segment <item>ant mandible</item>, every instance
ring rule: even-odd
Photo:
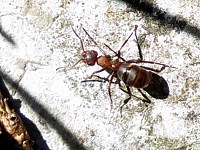
[[[93,50],[85,50],[84,48],[82,39],[80,37],[75,31],[72,26],[72,29],[76,36],[79,38],[83,52],[81,55],[81,59],[76,63],[71,67],[73,67],[82,61],[86,64],[90,66],[94,66],[96,62],[98,66],[99,65],[103,68],[99,70],[92,73],[91,77],[95,76],[99,78],[109,82],[108,89],[109,96],[111,103],[111,107],[112,109],[112,104],[113,102],[111,96],[111,84],[114,83],[113,80],[115,78],[117,79],[116,82],[121,90],[129,95],[129,97],[128,98],[124,100],[123,104],[120,108],[121,113],[122,113],[122,109],[128,102],[131,98],[133,96],[139,99],[141,99],[131,93],[130,87],[134,87],[138,89],[138,90],[145,99],[142,99],[142,101],[147,103],[151,103],[151,100],[143,93],[141,89],[142,89],[148,93],[148,94],[154,98],[159,99],[165,99],[168,97],[169,93],[169,87],[166,81],[163,77],[162,77],[157,74],[166,68],[164,67],[168,67],[175,68],[164,64],[150,61],[147,61],[143,60],[142,52],[139,43],[136,31],[138,26],[136,25],[135,24],[135,28],[124,42],[118,51],[119,52],[116,52],[110,48],[107,44],[104,44],[107,48],[113,52],[117,58],[113,60],[111,56],[106,54],[100,47],[100,51],[104,54],[100,56],[99,57],[97,51]],[[136,60],[126,60],[122,57],[121,56],[121,51],[124,46],[128,41],[133,34],[134,33],[135,33],[136,41],[139,52],[139,55],[140,59]],[[148,63],[153,64],[162,65],[162,69],[158,70],[148,67],[136,65],[138,63]],[[107,78],[103,78],[94,74],[96,74],[105,70],[110,74]],[[85,29],[83,28],[84,31],[95,44],[98,45]],[[124,90],[121,84],[122,81],[126,86],[126,90]],[[64,68],[62,67],[61,67],[57,69]]]

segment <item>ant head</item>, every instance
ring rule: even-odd
[[[98,53],[96,51],[92,50],[86,50],[88,51],[84,51],[81,56],[82,57],[81,60],[86,64],[90,66],[94,66],[97,61],[97,59]]]

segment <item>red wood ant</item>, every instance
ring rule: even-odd
[[[164,64],[150,61],[147,61],[143,60],[142,52],[139,43],[138,38],[136,33],[137,27],[136,25],[134,30],[124,42],[118,51],[119,52],[116,52],[109,47],[109,46],[105,44],[106,47],[114,53],[117,58],[116,59],[112,59],[111,55],[106,55],[106,53],[100,48],[101,52],[105,55],[99,56],[97,52],[93,50],[85,50],[83,44],[83,42],[79,35],[77,34],[73,28],[72,29],[76,36],[79,38],[83,52],[81,55],[81,59],[74,65],[72,67],[76,65],[81,61],[90,66],[94,66],[96,62],[98,66],[99,65],[103,68],[99,70],[92,73],[91,77],[93,77],[94,76],[109,82],[108,89],[110,99],[111,103],[111,109],[112,107],[111,89],[110,88],[114,78],[116,78],[116,82],[121,90],[129,95],[129,96],[126,100],[125,99],[123,104],[120,108],[120,111],[122,111],[123,106],[126,105],[131,98],[133,96],[139,99],[141,99],[131,93],[130,87],[134,87],[138,89],[138,90],[142,95],[145,99],[142,99],[142,101],[147,103],[151,103],[151,100],[143,93],[141,89],[142,89],[148,93],[148,94],[154,98],[159,99],[165,99],[168,97],[169,93],[169,88],[167,83],[164,78],[158,75],[157,73],[161,72],[163,70],[167,67],[176,68]],[[135,34],[136,40],[139,52],[140,59],[138,60],[125,60],[125,59],[121,57],[121,51],[124,46],[128,41],[132,35],[134,32]],[[159,70],[143,66],[135,65],[138,63],[148,63],[153,64],[162,65],[162,68]],[[105,70],[110,74],[107,78],[103,78],[94,74],[96,74]],[[98,45],[94,40],[87,32],[83,27],[84,31],[95,44]],[[126,90],[124,90],[121,84],[122,81],[126,86]],[[88,82],[88,80],[86,80],[82,82]],[[91,80],[89,81],[93,81],[95,80]]]

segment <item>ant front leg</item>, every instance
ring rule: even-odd
[[[101,72],[105,70],[106,70],[106,68],[102,68],[102,69],[96,71],[92,73],[90,77],[88,78],[93,78],[91,77],[96,76],[98,75],[94,75]]]
[[[113,72],[106,77],[101,77],[97,75],[96,74],[101,72],[107,69],[107,67],[106,67],[104,68],[103,68],[97,71],[93,72],[91,76],[88,78],[96,77],[102,80],[104,81],[102,82],[110,82],[114,84],[117,84],[117,80],[116,82],[113,82],[112,74],[114,77],[114,72]],[[109,79],[110,75],[112,79],[109,80]]]
[[[110,75],[107,76],[109,77],[102,77],[97,75],[93,75],[92,77],[96,77],[100,80],[94,79],[90,79],[81,81],[81,83],[88,82],[103,82],[103,83],[111,81],[109,79]],[[113,81],[110,83],[114,84],[117,84],[117,81]]]
[[[92,73],[90,77],[88,78],[92,78],[93,76],[97,76],[98,78],[98,75],[94,75],[101,72],[105,70],[106,70],[106,68],[102,68],[102,69],[96,71]],[[101,78],[101,77],[100,76],[100,78]]]
[[[137,30],[137,26],[135,29],[135,34],[137,46],[138,47],[140,60],[144,60],[143,59],[142,51],[140,46],[138,37],[137,36],[137,31],[136,33]]]
[[[81,81],[82,83],[85,82],[97,82],[95,81],[100,82],[104,82],[108,81],[109,82],[110,73],[109,76],[105,78],[103,77],[101,77],[97,75],[96,74],[101,72],[105,70],[106,70],[106,68],[102,68],[102,69],[96,71],[91,74],[92,75],[88,77],[89,79],[89,80],[85,80]],[[100,79],[101,80],[90,80],[92,77],[96,77]]]
[[[102,83],[102,82],[104,83],[108,81],[109,82],[109,79],[108,79],[109,77],[104,78],[104,77],[101,77],[97,75],[92,75],[98,78],[98,79],[86,79],[86,80],[81,81],[81,83],[85,83],[85,82],[101,82]],[[99,79],[99,80],[98,80]],[[114,83],[114,82],[113,83]]]

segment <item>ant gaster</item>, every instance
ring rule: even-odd
[[[137,24],[134,30],[124,42],[120,48],[117,53],[113,50],[107,45],[105,44],[106,47],[114,53],[117,58],[118,59],[111,59],[113,58],[109,55],[105,55],[107,54],[100,48],[99,48],[104,55],[100,56],[99,57],[97,52],[93,50],[85,50],[83,44],[82,40],[72,27],[72,29],[76,36],[79,38],[83,52],[81,56],[81,58],[73,67],[81,61],[90,66],[94,66],[96,62],[98,66],[99,65],[103,68],[99,70],[92,73],[91,77],[94,76],[109,82],[108,89],[110,99],[111,103],[111,109],[112,107],[112,103],[111,92],[110,87],[113,82],[113,79],[116,78],[117,80],[116,82],[121,90],[129,95],[129,96],[126,100],[125,99],[123,104],[120,108],[120,111],[122,111],[123,106],[126,105],[131,98],[131,96],[133,96],[139,99],[141,99],[131,93],[130,87],[134,87],[138,89],[138,90],[142,95],[145,99],[142,99],[142,101],[147,103],[151,103],[151,100],[143,93],[141,89],[145,90],[149,95],[157,99],[165,99],[168,97],[169,93],[169,88],[167,83],[164,78],[158,75],[157,73],[161,72],[163,70],[167,67],[176,68],[164,64],[150,61],[147,61],[143,60],[143,58],[136,32],[137,28]],[[121,51],[124,46],[132,35],[134,32],[135,34],[136,40],[139,52],[140,59],[138,60],[125,60],[125,59],[121,57]],[[158,70],[152,68],[141,66],[135,65],[138,63],[148,63],[153,64],[162,65],[162,69]],[[96,74],[105,70],[110,74],[107,78],[103,78],[94,74]],[[98,45],[94,40],[87,32],[83,27],[84,31],[95,44]],[[127,91],[122,88],[121,82],[121,80],[126,86]]]

